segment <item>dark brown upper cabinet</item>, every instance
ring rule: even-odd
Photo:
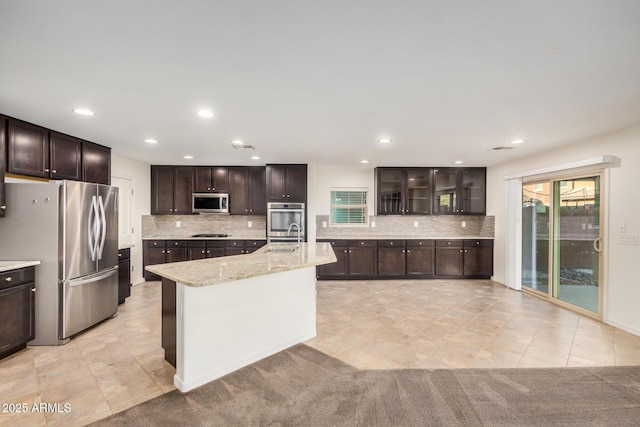
[[[307,190],[307,164],[272,164],[266,166],[266,176],[267,198],[269,202],[280,202],[285,201],[306,203]]]
[[[82,180],[82,149],[83,141],[77,138],[55,132],[50,132],[50,177],[53,179]]]
[[[6,136],[7,172],[14,174],[58,180],[62,179],[83,181],[110,185],[110,166],[111,152],[110,148],[96,144],[12,118],[6,118]]]
[[[431,213],[432,193],[432,176],[431,168],[380,167],[375,169],[376,181],[377,207],[376,211],[378,215],[423,215]]]
[[[201,166],[195,167],[194,178],[194,192],[220,192],[225,193],[229,191],[229,184],[228,167],[210,167]]]
[[[7,149],[8,165],[7,172],[15,174],[46,178],[50,178],[49,147],[49,133],[47,129],[25,122],[15,119],[9,117],[7,127]]]
[[[251,215],[266,215],[266,210],[265,183],[266,169],[263,167],[229,167],[229,208],[230,214]]]
[[[111,172],[110,167],[111,149],[88,141],[83,141],[82,148],[83,181],[101,184],[110,185]]]
[[[486,168],[434,168],[433,173],[434,190],[433,205],[433,214],[480,214],[484,215],[486,212]]]
[[[163,166],[151,165],[151,214],[191,214],[191,198],[193,191],[193,167],[173,166]]]
[[[4,182],[5,172],[5,165],[6,161],[5,157],[6,153],[6,125],[7,121],[5,117],[0,116],[0,217],[4,217],[6,212],[5,197],[5,186]]]

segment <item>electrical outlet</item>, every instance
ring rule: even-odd
[[[327,228],[327,223],[326,221],[322,221],[322,226],[323,228]]]
[[[624,222],[620,222],[618,226],[618,231],[621,233],[625,233],[626,231],[626,223]]]
[[[252,228],[252,221],[248,221],[248,228]]]
[[[376,226],[376,225],[375,221],[372,221],[371,224],[371,228],[375,228]]]
[[[414,227],[418,227],[418,221],[414,221],[413,225]]]
[[[176,221],[176,227],[180,228],[181,226],[181,221]]]
[[[466,228],[466,221],[462,221],[461,224],[462,228]]]

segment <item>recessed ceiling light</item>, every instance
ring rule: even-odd
[[[96,114],[92,111],[85,108],[76,108],[72,110],[72,111],[80,115],[91,116],[95,115]]]
[[[146,141],[144,142],[151,144],[157,144],[158,142],[158,141],[154,139],[149,138],[144,140]]]
[[[206,118],[210,118],[214,117],[214,113],[208,110],[200,110],[196,113],[201,117]]]
[[[457,160],[453,163],[456,164],[463,164],[463,161],[461,160]]]
[[[521,144],[525,142],[523,139],[516,139],[512,141],[511,144]]]
[[[244,141],[240,140],[232,140],[231,143],[233,145],[243,145],[244,143]]]
[[[366,164],[370,162],[367,160],[361,160],[362,165],[363,164]]]
[[[254,160],[258,160],[261,158],[258,156],[252,156],[251,159]]]
[[[389,138],[384,138],[379,140],[379,143],[383,144],[387,144],[392,142],[393,141]]]
[[[185,154],[184,159],[188,159],[189,160],[193,159],[193,156],[191,155],[186,155]]]

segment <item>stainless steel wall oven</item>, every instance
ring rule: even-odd
[[[305,203],[276,203],[274,202],[267,205],[267,240],[271,242],[276,241],[296,241],[298,237],[298,229],[295,227],[298,226],[302,242],[305,241]]]

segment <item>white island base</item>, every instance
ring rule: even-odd
[[[176,287],[176,371],[173,384],[181,391],[186,392],[296,344],[316,337],[316,271],[314,266],[201,287],[186,286],[177,282]]]

